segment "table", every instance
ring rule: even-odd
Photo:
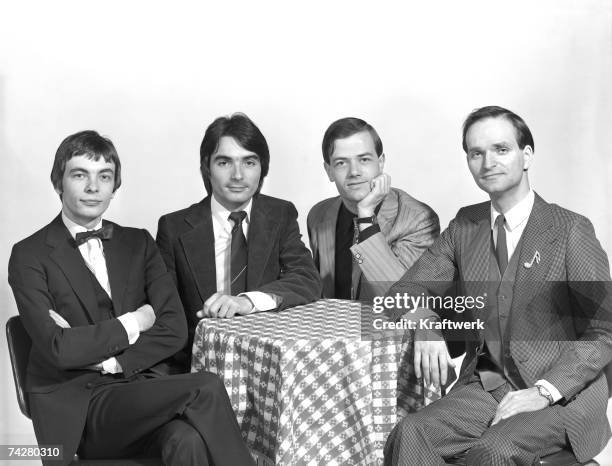
[[[377,332],[366,339],[361,337],[361,315],[372,311],[358,303],[341,300],[321,300],[314,303],[277,312],[266,312],[226,319],[202,319],[196,330],[193,349],[192,371],[209,371],[217,374],[223,379],[240,426],[248,446],[263,455],[275,465],[365,465],[381,463],[384,443],[393,426],[407,413],[424,406],[424,390],[412,372],[412,340],[407,332]]]

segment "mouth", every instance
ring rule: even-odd
[[[100,200],[81,200],[81,203],[85,205],[90,207],[94,207],[99,205],[103,202]]]
[[[491,173],[493,174],[488,174],[481,176],[481,179],[487,180],[490,179],[494,179],[503,175],[502,173]]]
[[[242,192],[248,189],[248,186],[240,185],[228,185],[227,188],[229,191],[234,192]]]
[[[365,184],[369,184],[369,182],[368,180],[364,180],[364,181],[355,182],[347,183],[347,187],[353,189],[358,188],[364,185]]]

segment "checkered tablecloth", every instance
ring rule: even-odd
[[[370,312],[358,303],[340,300],[322,300],[318,302],[278,312],[260,313],[228,319],[203,319],[197,327],[193,347],[192,371],[209,371],[217,374],[223,379],[247,444],[277,465],[365,465],[381,463],[384,443],[392,428],[404,414],[420,408],[424,403],[423,389],[414,376],[412,362],[412,340],[407,332],[389,332],[370,335],[366,342],[361,336],[361,312]]]

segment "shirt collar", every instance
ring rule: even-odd
[[[225,223],[229,222],[228,217],[231,212],[224,207],[216,200],[214,195],[211,195],[211,210],[213,217],[217,218]],[[245,220],[248,224],[250,221],[250,214],[252,206],[252,197],[245,207],[241,210],[245,211],[247,215]]]
[[[87,231],[96,230],[102,227],[102,218],[93,228],[89,229],[76,223],[67,217],[62,210],[62,220],[64,224],[69,231],[73,239],[75,239],[77,233],[85,232]]]
[[[533,207],[535,198],[534,191],[530,189],[527,195],[504,215],[507,229],[508,231],[512,231],[528,219]],[[491,205],[491,229],[495,225],[495,220],[500,213]]]

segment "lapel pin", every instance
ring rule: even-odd
[[[532,267],[534,262],[537,264],[539,264],[541,259],[540,253],[536,250],[536,251],[531,261],[532,262],[526,262],[524,263],[524,267],[528,269]]]

